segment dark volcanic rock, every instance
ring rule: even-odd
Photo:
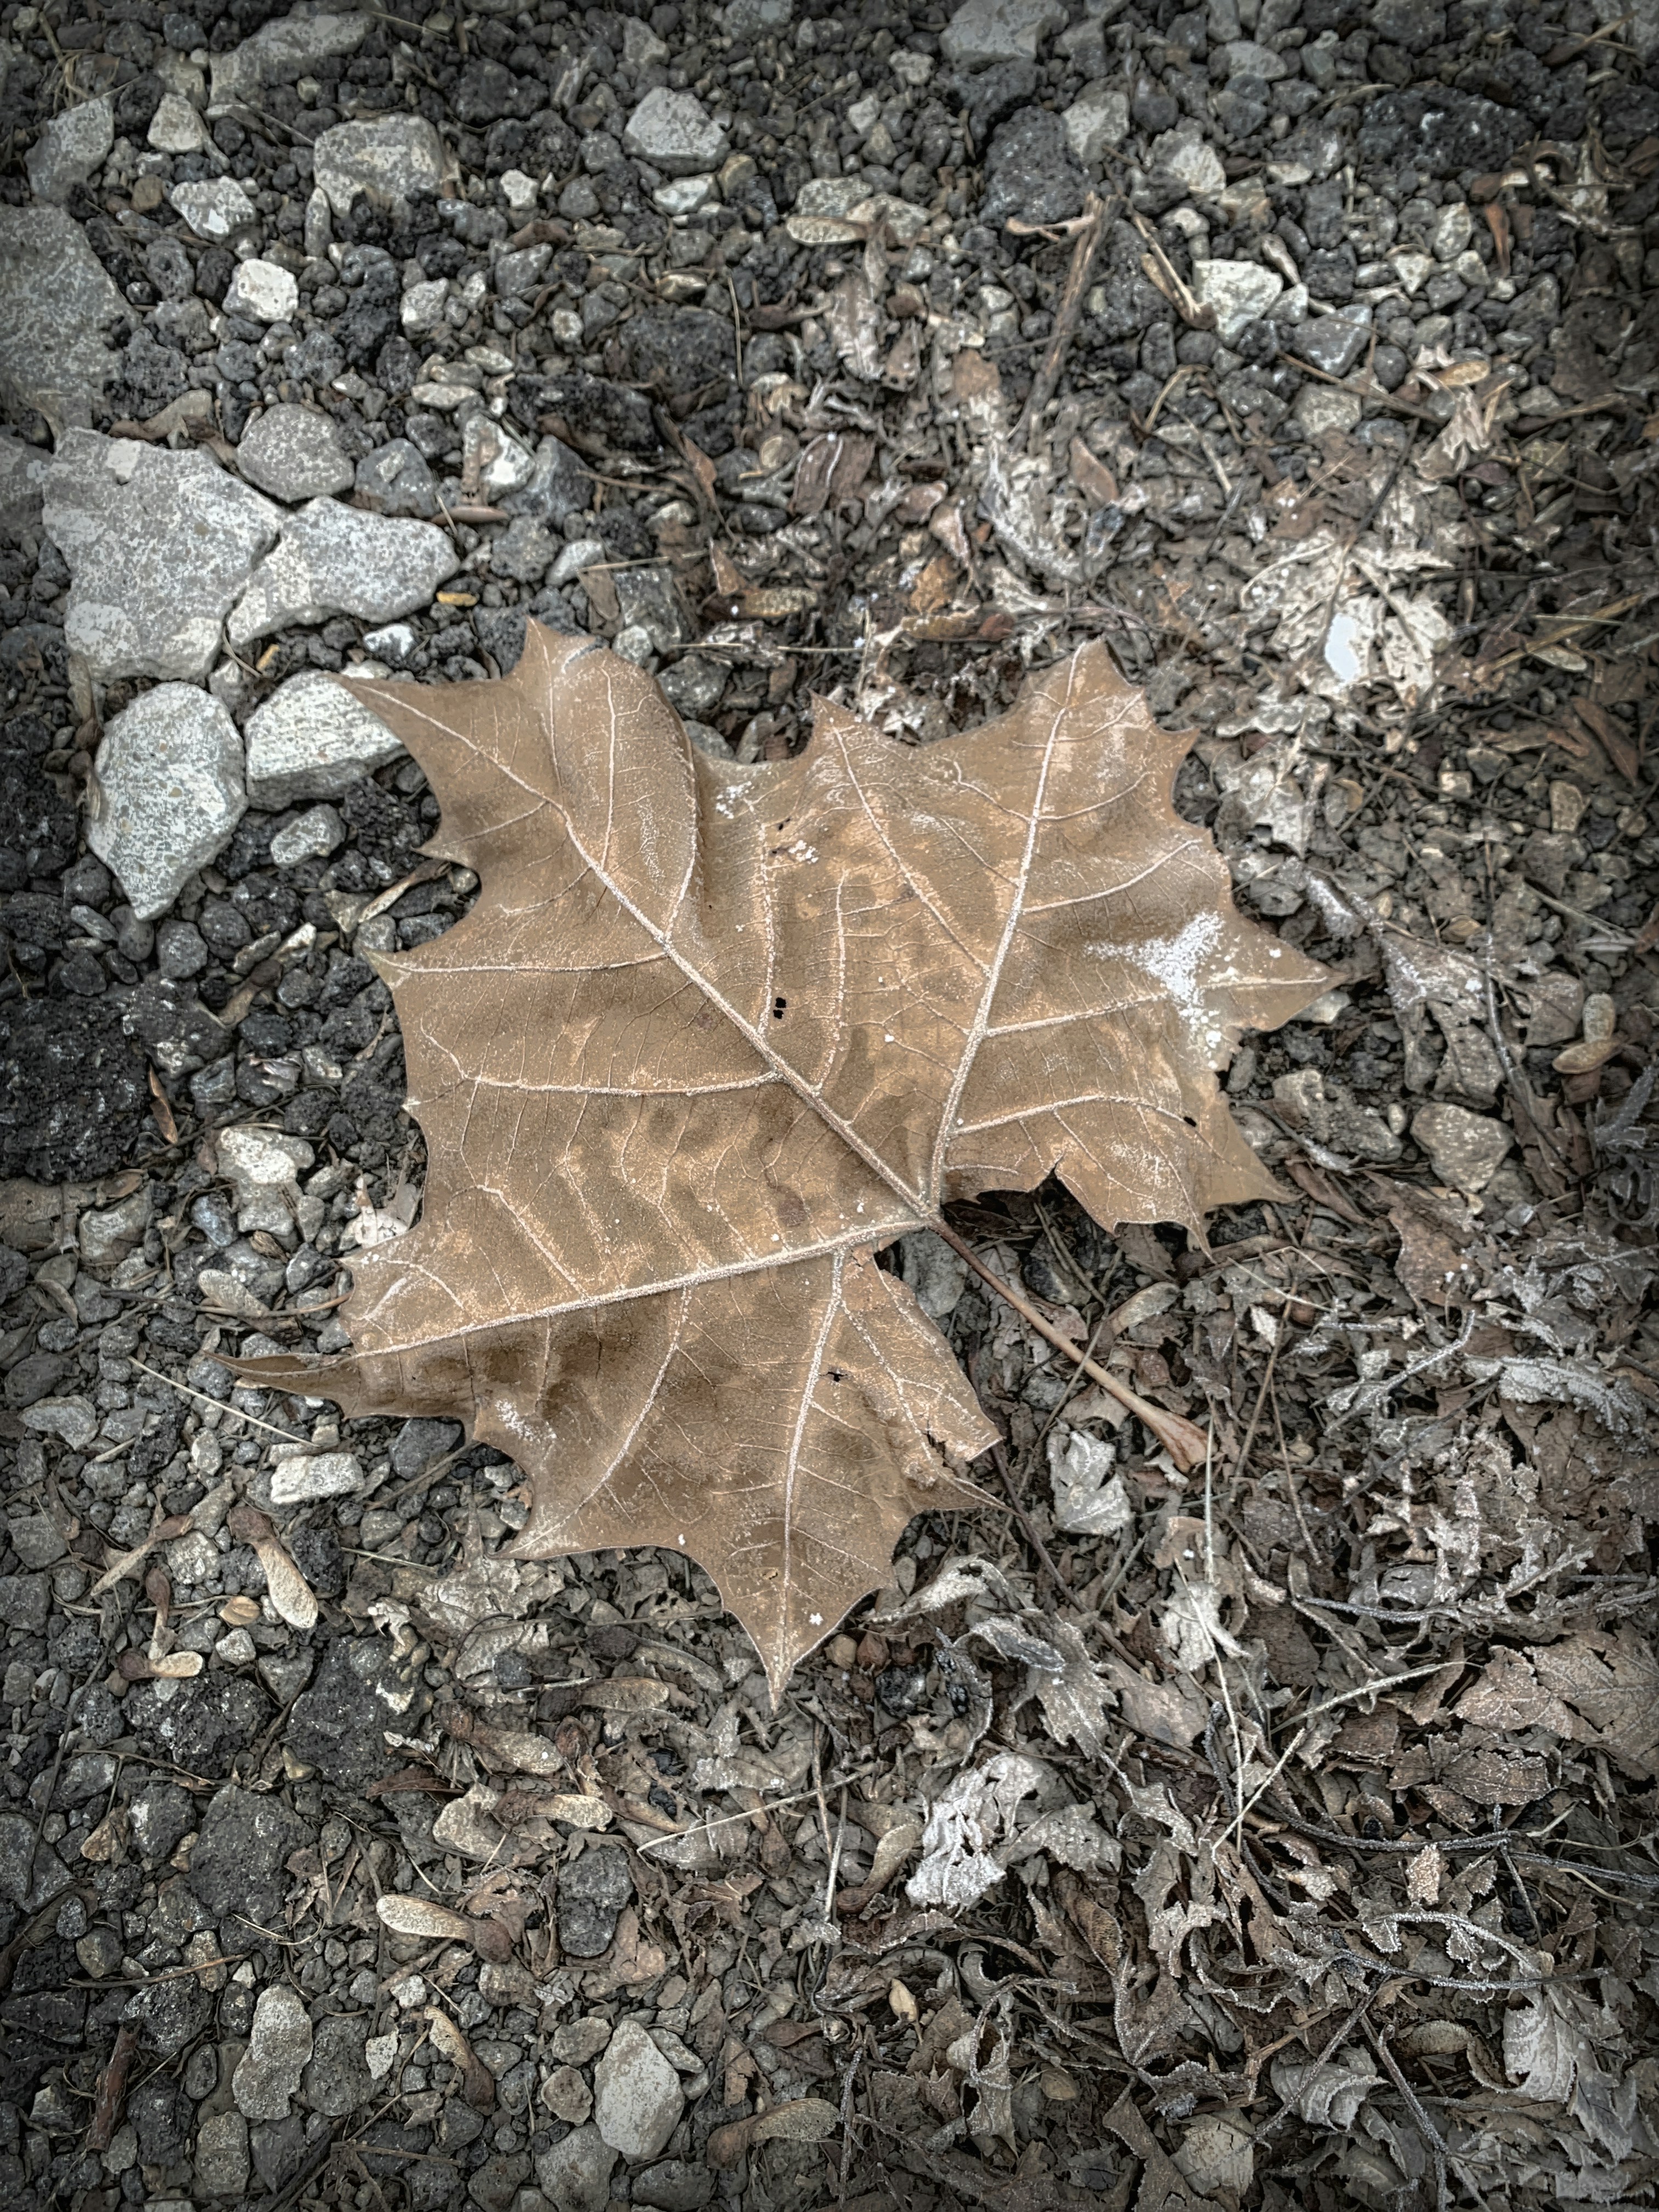
[[[124,1033],[120,1006],[108,998],[35,997],[0,1005],[0,1177],[24,1176],[50,1183],[95,1178],[129,1163],[143,1151],[149,1097],[143,1060]]]
[[[145,1681],[137,1686],[125,1702],[128,1723],[143,1747],[183,1771],[216,1779],[228,1775],[237,1753],[252,1748],[272,1718],[272,1708],[262,1690],[247,1676],[214,1674],[181,1683]]]
[[[586,1850],[578,1860],[561,1869],[558,1884],[557,1918],[560,1945],[568,1957],[594,1958],[603,1954],[613,1940],[619,1915],[634,1896],[634,1887],[625,1856],[620,1850],[607,1847]]]
[[[268,1927],[279,1912],[287,1887],[283,1862],[307,1839],[305,1827],[278,1798],[226,1785],[213,1796],[191,1855],[188,1881],[196,1899],[218,1919],[237,1911]]]
[[[359,1787],[386,1771],[387,1757],[383,1738],[386,1728],[407,1728],[415,1713],[415,1692],[401,1677],[386,1648],[378,1638],[338,1640],[327,1650],[313,1685],[296,1699],[291,1711],[286,1741],[293,1757],[337,1785]]]

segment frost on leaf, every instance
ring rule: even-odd
[[[249,1371],[336,1397],[349,1411],[453,1418],[520,1463],[534,1501],[514,1549],[530,1558],[654,1544],[699,1559],[759,1648],[775,1689],[860,1596],[887,1582],[893,1543],[916,1512],[986,1503],[964,1471],[994,1436],[940,1335],[904,1282],[873,1264],[876,1251],[939,1221],[945,1202],[1060,1176],[1098,1222],[1185,1221],[1273,1188],[1222,1103],[1215,1079],[1244,1026],[1273,1027],[1319,995],[1325,972],[1239,918],[1211,839],[1174,812],[1170,789],[1187,740],[1160,732],[1097,644],[1033,679],[1012,713],[969,735],[911,749],[824,702],[800,757],[745,769],[700,754],[648,676],[587,642],[533,627],[514,674],[497,683],[353,685],[416,757],[443,808],[434,851],[483,878],[473,912],[444,937],[380,961],[394,994],[428,1169],[419,1225],[364,1252],[343,1319],[354,1352],[325,1366],[262,1361]]]

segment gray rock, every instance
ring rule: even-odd
[[[1072,150],[1062,119],[1052,112],[1032,106],[1024,108],[995,131],[985,160],[986,188],[981,211],[984,222],[998,225],[1013,214],[1030,222],[1047,223],[1066,221],[1080,211],[1090,185],[1088,176]]]
[[[648,93],[630,115],[623,138],[626,151],[672,176],[702,174],[717,168],[726,156],[728,137],[694,94],[659,86]]]
[[[623,624],[643,629],[653,653],[669,653],[690,642],[696,634],[671,568],[662,565],[617,570],[614,577]]]
[[[89,1400],[77,1395],[54,1398],[43,1396],[36,1401],[14,1400],[27,1406],[23,1417],[26,1426],[37,1433],[56,1436],[73,1450],[84,1450],[97,1433],[98,1416]]]
[[[176,1784],[155,1781],[133,1800],[130,1814],[133,1844],[143,1859],[153,1865],[171,1856],[185,1837],[196,1828],[196,1814],[191,1799]]]
[[[1227,177],[1221,160],[1198,125],[1188,118],[1156,140],[1151,149],[1152,167],[1175,178],[1196,198],[1215,198],[1224,190]]]
[[[539,2154],[535,2162],[538,2185],[556,2212],[605,2212],[610,2197],[610,2180],[618,2154],[602,2139],[599,2129],[591,2124],[575,2129],[550,2148]]]
[[[526,516],[517,516],[492,546],[490,574],[520,582],[538,582],[562,549],[562,541],[556,541],[542,526]]]
[[[1228,259],[1195,260],[1193,291],[1200,301],[1215,307],[1218,333],[1225,343],[1237,336],[1248,324],[1266,316],[1284,289],[1284,278],[1256,263]]]
[[[241,2197],[246,2191],[251,2174],[247,2123],[240,2112],[221,2112],[203,2121],[198,2133],[195,2162],[195,2183],[204,2195],[210,2197]]]
[[[216,118],[233,112],[239,103],[253,100],[264,83],[282,80],[290,82],[319,63],[353,52],[372,28],[372,16],[356,12],[324,12],[305,17],[297,14],[277,18],[227,53],[213,57],[209,113]]]
[[[113,1265],[143,1237],[149,1218],[149,1189],[143,1185],[125,1200],[111,1208],[88,1211],[81,1216],[77,1233],[81,1255],[89,1267]]]
[[[404,749],[383,722],[329,676],[310,670],[290,678],[249,718],[246,726],[246,781],[251,804],[273,811],[303,799],[340,797],[359,778],[402,755]]]
[[[355,487],[359,496],[373,501],[375,508],[386,515],[431,519],[438,513],[436,487],[428,463],[416,447],[407,439],[395,439],[374,450],[357,464]]]
[[[654,2209],[654,2212],[699,2212],[714,2199],[718,2177],[707,2166],[694,2166],[680,2160],[669,2160],[647,2168],[631,2178],[630,2202]]]
[[[434,196],[442,179],[445,158],[442,143],[432,125],[417,117],[392,115],[334,125],[318,137],[313,155],[314,180],[337,214],[344,215],[361,193],[381,206],[401,207],[416,198]]]
[[[431,1462],[453,1449],[461,1443],[464,1431],[458,1422],[416,1418],[405,1421],[393,1442],[391,1455],[392,1473],[401,1481],[408,1482],[422,1474]]]
[[[43,1574],[0,1575],[0,1624],[23,1632],[37,1633],[45,1628],[50,1607],[50,1590],[47,1577]]]
[[[366,2016],[327,2014],[316,2024],[311,2058],[302,2078],[300,2098],[314,2111],[336,2118],[350,2114],[373,2094],[374,2084],[365,2063],[364,2048],[371,2021]]]
[[[1128,98],[1123,88],[1092,83],[1062,117],[1067,143],[1076,157],[1091,170],[1102,166],[1107,153],[1122,143],[1129,131]]]
[[[307,1839],[307,1832],[276,1796],[248,1792],[228,1784],[216,1791],[208,1806],[191,1859],[187,1881],[198,1902],[219,1921],[240,1911],[267,1928],[276,1925],[288,1884],[283,1861]]]
[[[248,2047],[233,2075],[232,2091],[238,2108],[246,2118],[254,2121],[279,2121],[287,2118],[304,2070],[312,2057],[313,2039],[311,2021],[299,1995],[285,1983],[276,1983],[262,1990],[257,2001]]]
[[[1468,1195],[1475,1195],[1486,1188],[1514,1142],[1511,1133],[1502,1122],[1451,1104],[1434,1103],[1421,1108],[1412,1122],[1412,1137],[1428,1152],[1434,1172],[1442,1181]]]
[[[1313,366],[1337,377],[1346,375],[1357,362],[1372,334],[1371,324],[1358,316],[1337,313],[1311,319],[1298,330],[1293,349]]]
[[[744,42],[770,35],[787,27],[793,20],[794,0],[730,0],[723,13],[724,27],[728,37]]]
[[[227,710],[207,693],[185,684],[163,684],[144,695],[107,725],[94,762],[98,799],[86,833],[91,848],[116,873],[138,920],[150,920],[165,913],[192,872],[211,861],[228,842],[246,805],[240,740]]]
[[[551,434],[543,438],[537,447],[533,473],[521,487],[504,495],[501,503],[508,513],[561,526],[569,515],[584,512],[592,504],[593,483],[591,473],[572,450]]]
[[[717,660],[698,654],[689,653],[663,672],[658,680],[665,695],[684,719],[704,720],[718,704],[726,689],[728,671]]]
[[[12,437],[0,435],[0,532],[15,535],[40,520],[45,472],[51,462],[48,453]]]
[[[387,1760],[383,1735],[388,1728],[407,1733],[417,1711],[416,1687],[403,1679],[382,1641],[372,1638],[340,1638],[328,1647],[313,1684],[295,1702],[289,1717],[287,1745],[294,1758],[337,1786],[360,1786],[384,1772]]]
[[[206,126],[196,106],[179,92],[164,93],[147,131],[147,143],[154,149],[171,155],[188,155],[204,151],[210,142]]]
[[[127,315],[128,307],[75,222],[58,208],[0,206],[0,406],[15,419],[32,409],[44,416],[57,437],[69,426],[86,424],[118,362],[102,334],[108,325]]]
[[[67,434],[46,477],[45,526],[70,567],[73,580],[65,624],[66,642],[83,655],[96,679],[140,674],[164,680],[204,678],[220,652],[222,625],[258,561],[276,539],[283,519],[282,511],[223,471],[206,453],[192,450],[178,453],[76,429]]]
[[[47,123],[25,159],[30,189],[37,201],[61,206],[76,186],[85,184],[106,159],[114,141],[113,107],[111,97],[102,96],[64,111]]]
[[[232,1186],[238,1229],[246,1233],[264,1230],[270,1233],[289,1227],[295,1216],[291,1200],[298,1175],[309,1170],[314,1163],[313,1149],[306,1140],[289,1133],[252,1123],[222,1129],[216,1140],[219,1171]]]
[[[952,16],[940,38],[940,50],[946,60],[958,67],[971,69],[1003,61],[1036,58],[1040,41],[1049,32],[1063,27],[1067,11],[1052,0],[968,0]]]
[[[243,189],[232,179],[222,179],[181,183],[172,187],[167,196],[171,204],[197,236],[217,244],[225,242],[255,220],[257,211]]]
[[[568,1957],[595,1958],[603,1954],[614,1939],[618,1916],[633,1897],[634,1887],[624,1853],[613,1847],[590,1848],[561,1869],[558,1879],[557,1920],[561,1948]]]
[[[50,1567],[65,1556],[67,1547],[56,1523],[50,1516],[42,1512],[8,1522],[7,1531],[11,1546],[26,1567],[37,1570]]]
[[[346,840],[347,829],[337,810],[325,803],[311,809],[272,836],[270,850],[273,863],[279,866],[290,866],[307,858],[325,858],[337,849]]]
[[[227,623],[229,639],[239,649],[291,624],[319,623],[339,612],[380,623],[428,605],[440,585],[456,571],[460,560],[447,534],[426,523],[377,517],[324,500],[315,500],[285,521],[280,544],[259,567]]]
[[[603,2142],[630,2160],[654,2160],[664,2149],[683,2111],[684,2099],[678,2073],[638,2021],[626,2018],[618,2024],[594,2071],[594,2124]]]
[[[1226,42],[1221,49],[1228,76],[1245,76],[1267,83],[1283,78],[1289,74],[1290,64],[1276,52],[1253,40],[1240,39]]]
[[[163,979],[181,981],[202,973],[209,964],[210,954],[206,943],[193,924],[172,919],[161,924],[157,932],[156,945],[159,969]]]

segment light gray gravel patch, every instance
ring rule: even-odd
[[[152,920],[167,911],[192,872],[210,862],[227,843],[246,806],[241,741],[226,709],[205,691],[185,684],[166,683],[146,693],[107,725],[94,762],[96,799],[88,826],[88,843],[116,874],[140,921]]]

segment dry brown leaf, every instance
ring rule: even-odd
[[[514,1548],[527,1558],[653,1543],[699,1558],[759,1647],[775,1690],[862,1595],[885,1583],[894,1540],[916,1512],[987,1502],[963,1471],[994,1437],[933,1325],[873,1252],[985,1189],[1033,1187],[1054,1170],[1099,1222],[1182,1220],[1274,1188],[1227,1113],[1214,1080],[1243,1027],[1284,1021],[1326,988],[1326,972],[1239,918],[1210,837],[1175,814],[1169,793],[1188,740],[1160,731],[1098,644],[1035,678],[1012,714],[967,736],[909,749],[824,702],[800,757],[744,769],[696,752],[649,677],[586,642],[532,627],[520,663],[506,680],[450,686],[355,684],[426,769],[445,811],[435,850],[481,874],[480,902],[449,934],[381,962],[396,996],[429,1164],[423,1219],[406,1237],[363,1255],[343,1318],[356,1349],[335,1363],[254,1362],[244,1371],[335,1396],[350,1410],[458,1417],[531,1476],[533,1507]]]

